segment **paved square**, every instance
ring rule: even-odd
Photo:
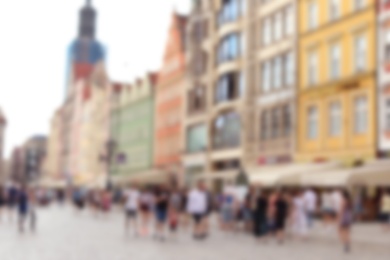
[[[27,233],[23,235],[18,235],[15,224],[10,225],[5,216],[0,224],[0,260],[7,260],[127,260],[131,259],[142,260],[220,260],[250,260],[254,259],[275,260],[342,260],[346,259],[363,260],[363,259],[390,260],[390,249],[365,246],[355,247],[350,255],[345,255],[337,244],[314,240],[306,242],[288,242],[281,247],[274,242],[259,244],[245,234],[224,234],[214,230],[209,240],[201,242],[193,241],[190,235],[184,232],[180,234],[176,241],[157,242],[149,238],[142,238],[126,237],[123,228],[123,216],[118,212],[114,212],[106,219],[93,217],[90,212],[86,211],[77,215],[71,207],[61,208],[57,206],[40,210],[39,215],[38,232],[34,234]]]

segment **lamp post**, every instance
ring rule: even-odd
[[[117,144],[115,140],[110,139],[110,140],[107,141],[106,146],[106,156],[105,156],[107,175],[107,188],[109,191],[112,187],[111,172],[111,166],[113,157],[115,153],[115,151]]]

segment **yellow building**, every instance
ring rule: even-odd
[[[299,82],[297,102],[298,106],[297,161],[310,161],[339,160],[348,164],[360,162],[374,157],[376,153],[376,98],[375,94],[376,84],[376,8],[374,0],[300,0],[298,12],[299,39],[298,43],[299,57]]]

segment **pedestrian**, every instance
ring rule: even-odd
[[[251,186],[248,193],[246,194],[243,205],[243,213],[244,225],[244,229],[246,232],[250,232],[253,228],[253,216],[254,204],[256,193],[256,188],[253,186]]]
[[[101,192],[101,198],[102,210],[104,214],[105,212],[105,216],[107,216],[111,209],[112,201],[112,197],[110,191],[103,189]]]
[[[181,191],[181,196],[182,200],[181,201],[180,216],[181,228],[185,230],[187,230],[188,227],[190,223],[190,216],[187,211],[188,197],[188,188],[184,187]]]
[[[169,226],[172,238],[175,238],[178,227],[180,214],[181,206],[182,201],[181,194],[178,189],[174,188],[173,188],[170,194],[169,201],[169,217],[168,215],[169,222]]]
[[[4,209],[6,205],[5,191],[4,190],[3,186],[0,186],[0,221],[2,221],[2,216]]]
[[[268,193],[264,190],[260,190],[257,197],[256,202],[254,214],[254,235],[259,241],[264,240],[268,232],[267,214],[268,204]]]
[[[276,230],[275,231],[276,226],[276,210],[277,192],[272,192],[268,198],[267,220],[268,230],[269,233],[275,236]]]
[[[351,231],[351,227],[353,220],[353,208],[352,201],[350,195],[347,191],[343,191],[342,195],[340,211],[339,212],[338,219],[339,229],[339,233],[341,241],[342,242],[344,247],[344,252],[349,253],[351,249],[351,240],[350,236]]]
[[[140,234],[143,236],[148,236],[149,234],[149,227],[153,208],[154,198],[154,197],[151,191],[150,187],[144,187],[141,192],[140,197],[140,205],[141,223],[141,227]]]
[[[18,202],[18,188],[16,183],[11,183],[7,190],[6,198],[7,202],[9,219],[12,222],[14,218],[14,211],[16,206]]]
[[[381,219],[382,217],[384,231],[390,231],[390,188],[388,191],[384,190],[381,199],[381,203],[380,207]]]
[[[308,227],[311,228],[312,228],[314,222],[314,218],[317,210],[317,195],[313,190],[312,188],[308,188],[304,193],[303,198],[304,200],[307,217],[308,223]]]
[[[289,208],[287,200],[287,196],[285,192],[281,191],[280,190],[277,194],[276,204],[275,209],[276,207],[275,218],[275,229],[277,238],[280,244],[284,243],[285,237],[285,230],[287,218],[288,218]]]
[[[156,188],[155,195],[155,203],[156,225],[156,229],[155,238],[161,241],[165,241],[165,228],[167,220],[168,209],[169,201],[169,193],[167,189],[164,185],[161,185]]]
[[[18,215],[18,223],[19,231],[20,233],[24,233],[25,227],[25,223],[28,217],[28,209],[29,197],[27,188],[25,184],[22,184],[20,189],[18,193],[17,203]]]
[[[322,191],[321,198],[321,205],[322,217],[323,223],[326,229],[326,230],[330,230],[333,218],[335,217],[336,213],[334,209],[333,202],[332,193],[330,190],[326,189]]]
[[[306,211],[305,203],[302,190],[297,190],[295,194],[293,201],[292,224],[292,228],[293,234],[297,237],[301,239],[305,239],[307,235],[308,229],[308,223]]]
[[[215,197],[211,191],[207,189],[207,187],[203,182],[202,186],[203,192],[206,193],[206,197],[207,199],[206,204],[207,204],[205,213],[203,219],[204,237],[207,237],[209,233],[210,229],[210,225],[209,220],[212,214],[216,207],[215,206]]]
[[[134,236],[138,236],[137,214],[138,214],[140,198],[140,194],[137,186],[135,183],[131,183],[127,191],[125,193],[125,230],[127,235],[129,233],[129,229],[133,229]]]
[[[332,208],[334,213],[333,222],[335,222],[337,225],[337,216],[341,215],[340,214],[340,211],[342,206],[343,196],[342,192],[337,188],[335,188],[331,194],[332,200]]]
[[[225,188],[223,194],[222,204],[221,207],[222,229],[226,231],[230,231],[233,229],[235,217],[235,200],[234,187],[228,184]]]
[[[205,218],[208,207],[208,201],[206,189],[205,185],[203,181],[199,181],[196,187],[195,187],[189,192],[188,196],[187,211],[192,215],[194,223],[193,234],[194,239],[198,240],[203,239],[207,237],[205,226],[204,218]]]
[[[37,190],[33,189],[35,188],[32,188],[28,189],[28,215],[30,219],[30,228],[32,232],[35,232],[36,228],[37,218],[37,214],[36,209],[38,205],[38,199]]]

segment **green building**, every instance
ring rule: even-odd
[[[138,80],[132,85],[121,84],[117,85],[115,94],[113,95],[111,115],[111,139],[113,142],[113,155],[111,160],[110,173],[114,179],[125,181],[135,174],[141,174],[150,170],[153,168],[154,119],[154,88],[157,78],[157,74],[150,73],[144,79]]]

